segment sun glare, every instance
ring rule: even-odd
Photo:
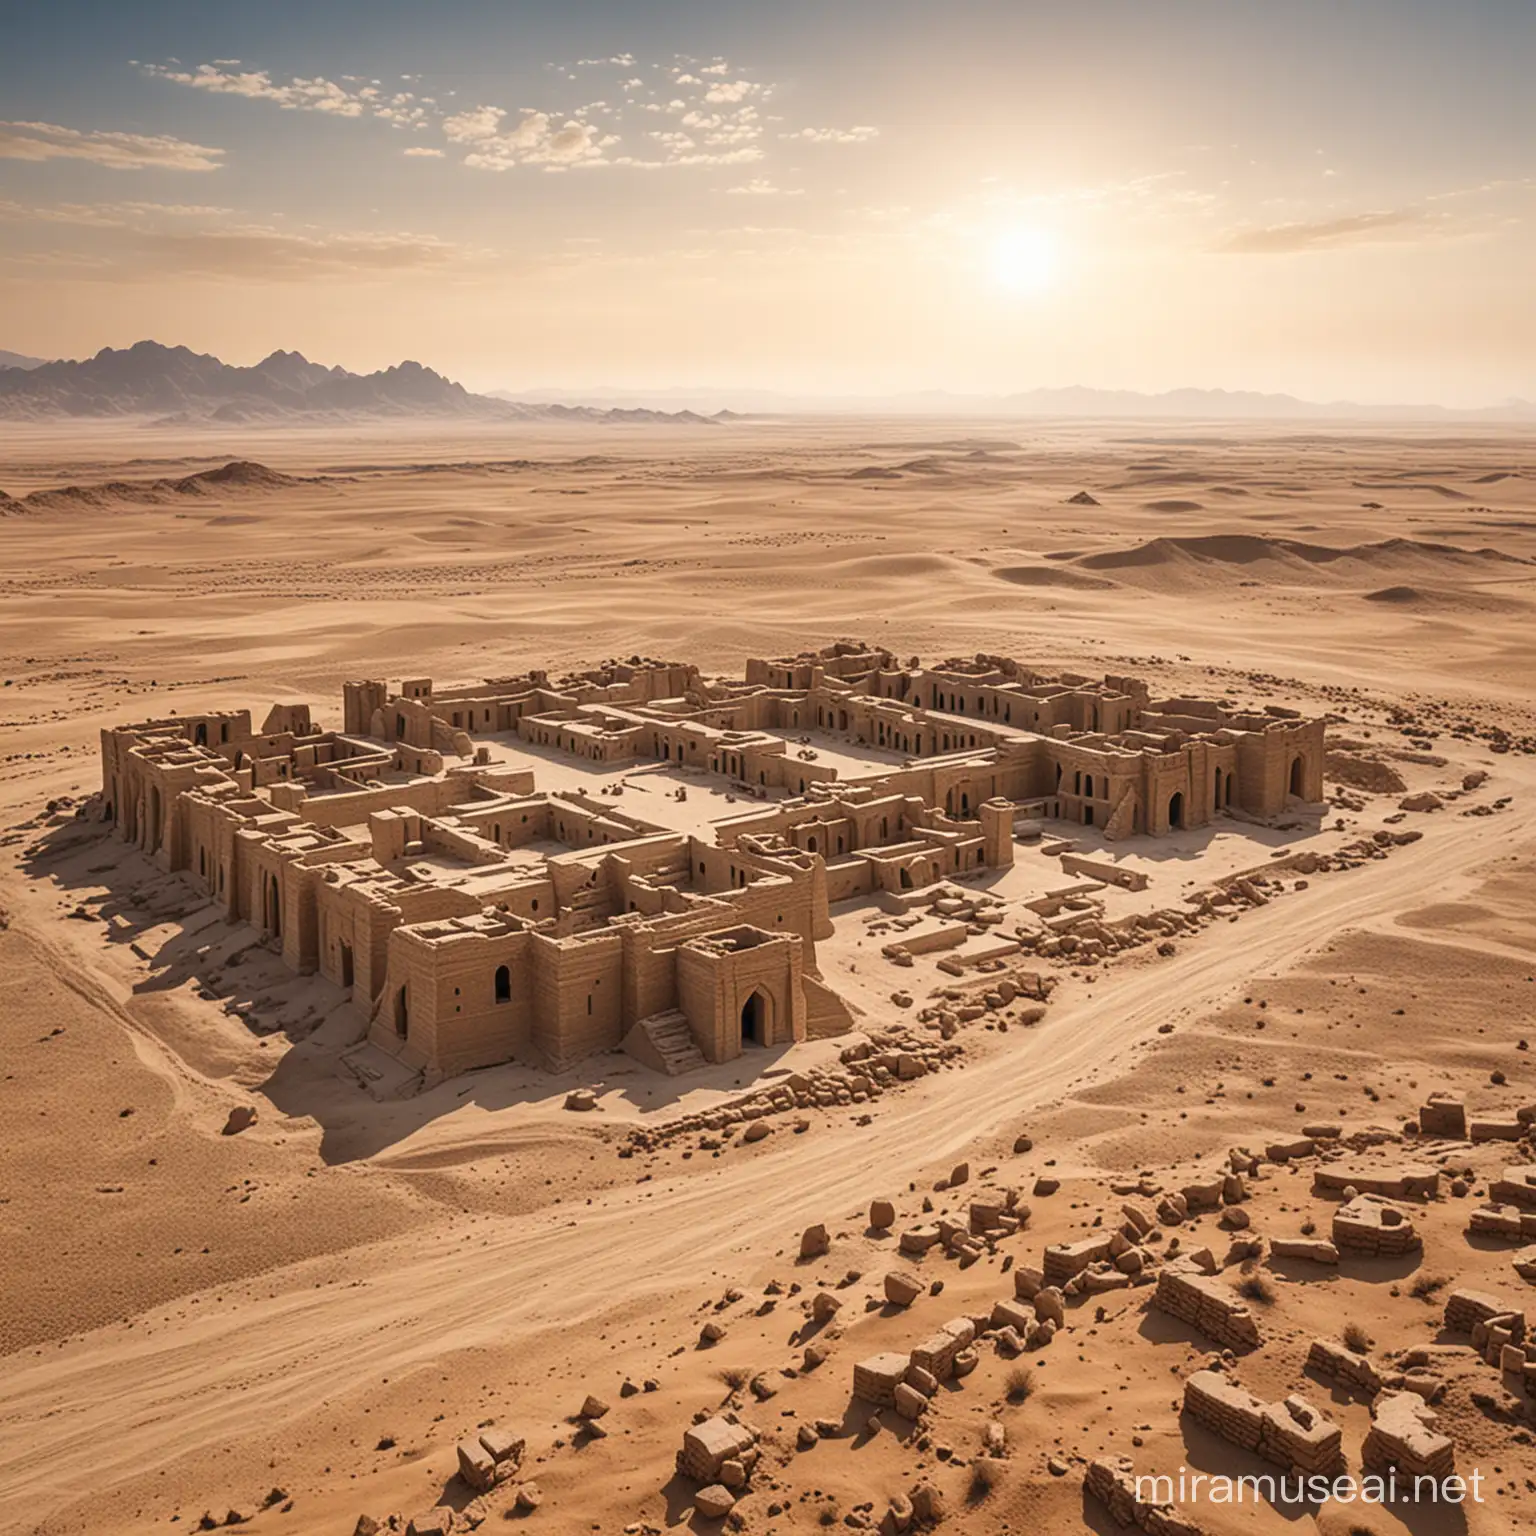
[[[1013,228],[994,239],[990,252],[990,271],[997,285],[1011,293],[1028,296],[1043,293],[1055,283],[1059,267],[1059,253],[1056,243],[1049,234],[1037,228]]]

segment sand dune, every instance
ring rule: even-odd
[[[217,468],[200,471],[178,478],[161,478],[147,481],[116,480],[94,485],[72,485],[32,492],[20,498],[3,498],[10,509],[25,512],[58,511],[140,505],[167,505],[183,498],[210,497],[251,492],[275,492],[306,484],[323,484],[323,477],[295,478],[250,461],[232,461]]]
[[[1124,579],[1200,585],[1222,584],[1233,569],[1278,581],[1337,584],[1377,579],[1384,575],[1460,574],[1467,577],[1497,574],[1510,567],[1528,564],[1526,559],[1489,548],[1472,549],[1404,538],[1340,547],[1254,534],[1211,534],[1154,539],[1130,548],[1096,552],[1078,557],[1076,565],[1087,570],[1116,572]]]
[[[1111,588],[1116,584],[1108,579],[1090,576],[1078,571],[1050,566],[1014,566],[994,569],[993,574],[1000,579],[1019,586],[1057,588],[1083,590],[1099,590]]]
[[[691,431],[639,424],[322,431],[241,428],[221,470],[172,429],[16,427],[0,452],[0,683],[0,960],[22,1006],[0,1010],[9,1099],[0,1166],[6,1305],[0,1312],[0,1529],[68,1536],[144,1536],[248,1511],[253,1536],[347,1536],[360,1516],[468,1502],[453,1445],[491,1420],[528,1438],[526,1470],[544,1492],[529,1531],[701,1530],[673,1458],[694,1415],[726,1406],[764,1429],[764,1464],[740,1510],[747,1531],[849,1529],[925,1477],[943,1486],[954,1532],[1110,1530],[1081,1481],[1085,1457],[1128,1452],[1149,1468],[1251,1466],[1180,1419],[1176,1381],[1210,1356],[1213,1342],[1147,1305],[1150,1286],[1066,1299],[1064,1333],[1025,1357],[1033,1390],[1010,1397],[1011,1362],[986,1340],[973,1374],[939,1392],[920,1439],[850,1398],[852,1363],[1012,1295],[1015,1271],[1120,1219],[1121,1184],[1177,1188],[1316,1119],[1395,1139],[1431,1089],[1462,1091],[1477,1115],[1529,1104],[1536,876],[1536,491],[1529,440],[1511,434],[1082,428],[975,424],[772,419]],[[637,654],[686,656],[721,670],[844,635],[932,658],[1006,651],[1051,670],[1143,675],[1156,697],[1213,696],[1346,719],[1329,738],[1326,808],[1285,832],[1222,817],[1204,832],[1107,844],[1097,828],[1070,828],[1084,853],[1133,861],[1159,906],[1185,911],[1212,871],[1272,870],[1276,849],[1376,848],[1159,946],[1049,969],[1058,986],[1043,1021],[959,1026],[955,1063],[873,1103],[819,1106],[761,1139],[666,1135],[680,1114],[728,1101],[734,1082],[655,1079],[620,1057],[552,1078],[507,1065],[379,1103],[337,1065],[357,1026],[338,987],[287,971],[252,930],[223,931],[205,901],[74,814],[95,788],[102,726],[211,708],[311,700],[328,726],[344,679],[430,676],[440,683]],[[1307,1343],[1358,1322],[1380,1363],[1436,1335],[1449,1283],[1523,1297],[1506,1248],[1466,1240],[1472,1194],[1413,1206],[1425,1249],[1410,1264],[1348,1259],[1319,1279],[1235,1245],[1328,1228],[1338,1201],[1311,1188],[1312,1159],[1252,1180],[1240,1232],[1215,1210],[1166,1229],[1254,1290],[1265,1345],[1234,1368],[1267,1401],[1299,1391],[1337,1422],[1357,1468],[1370,1405],[1307,1374]],[[1460,1536],[1506,1536],[1536,1454],[1487,1404],[1520,1389],[1478,1360],[1450,1370],[1436,1409],[1464,1467],[1497,1465],[1509,1493],[1457,1513]],[[973,1194],[1008,1187],[1033,1210],[1025,1229],[966,1266],[867,1230],[872,1195],[896,1202],[899,1227],[966,1217]],[[892,966],[861,914],[839,914],[824,973],[878,1023],[901,985],[922,1009],[952,974]],[[240,956],[239,1014],[198,988],[199,951]],[[1199,1507],[1208,1536],[1296,1529],[1275,1511]],[[1519,1151],[1495,1141],[1443,1152],[1480,1192]],[[1018,843],[1016,878],[1079,884],[1039,843]],[[1489,515],[1414,487],[1496,483],[1501,507]],[[884,1274],[913,1266],[924,1293],[905,1311],[882,1305]],[[1145,505],[1147,476],[1199,489],[1177,514]],[[990,1420],[1007,1432],[991,1488],[972,1482]],[[611,1403],[600,1439],[570,1422],[589,1390]],[[828,1256],[797,1263],[800,1232],[827,1223]],[[1443,1153],[1390,1140],[1356,1154],[1385,1161]],[[592,1079],[603,1109],[571,1114],[564,1093]],[[643,818],[654,792],[634,777],[621,805]],[[798,1071],[801,1057],[766,1056],[741,1073]],[[842,1304],[822,1326],[804,1310],[822,1289]],[[840,1427],[801,1451],[796,1430],[821,1418]],[[220,1135],[234,1105],[258,1110],[250,1131]],[[654,1151],[620,1157],[633,1128],[657,1134]],[[503,1527],[511,1487],[495,1492],[483,1531]],[[1318,1529],[1339,1536],[1351,1511],[1330,1503]],[[1402,811],[1403,793],[1435,793],[1440,810]],[[726,802],[704,778],[688,801]],[[1388,488],[1367,508],[1355,480]]]

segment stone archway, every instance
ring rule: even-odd
[[[768,1044],[768,1034],[771,1022],[771,1002],[760,988],[755,988],[743,1004],[740,1016],[740,1036],[742,1048]]]
[[[1298,754],[1292,760],[1289,776],[1289,794],[1298,799],[1304,798],[1305,782],[1305,770],[1303,757]]]
[[[1168,824],[1170,829],[1182,829],[1185,824],[1184,796],[1182,791],[1175,791],[1170,798],[1168,804]]]

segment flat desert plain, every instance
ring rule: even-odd
[[[1506,1533],[1536,1522],[1536,1429],[1518,1325],[1489,1342],[1446,1324],[1446,1299],[1468,1288],[1523,1312],[1534,1294],[1516,1264],[1536,1237],[1468,1228],[1508,1168],[1529,1165],[1536,985],[1536,439],[1490,431],[878,420],[671,427],[180,431],[170,427],[8,428],[0,442],[0,967],[0,1265],[0,1530],[124,1535],[239,1523],[262,1535],[444,1528],[572,1531],[1119,1530],[1084,1474],[1094,1459],[1129,1457],[1137,1472],[1235,1477],[1280,1469],[1183,1409],[1183,1380],[1212,1361],[1264,1404],[1302,1396],[1361,1472],[1375,1382],[1419,1392],[1473,1490],[1463,1503],[1182,1499],[1182,1518],[1205,1532]],[[1280,832],[1232,822],[1119,845],[1165,908],[1284,851],[1311,850],[1319,871],[1255,901],[1225,898],[1177,941],[1051,967],[1051,1006],[1028,1025],[991,1006],[949,1032],[945,1066],[863,1103],[816,1103],[749,1142],[727,1110],[759,1073],[830,1071],[855,1035],[667,1080],[615,1055],[558,1078],[508,1065],[379,1101],[341,1065],[366,1022],[328,982],[289,975],[250,930],[230,931],[192,887],[115,839],[97,815],[100,728],[170,713],[307,700],[334,727],[347,678],[462,680],[650,654],[722,672],[843,637],[934,660],[977,653],[1329,717],[1328,806]],[[1439,1171],[1436,1196],[1401,1200],[1418,1247],[1317,1263],[1273,1245],[1334,1234],[1342,1166],[1387,1183],[1410,1163]],[[840,913],[821,968],[878,1032],[905,986],[925,1005],[949,976],[887,965],[874,910]],[[852,1395],[855,1363],[915,1347],[955,1318],[979,1327],[971,1370],[940,1382],[916,1420]],[[1097,1238],[1138,1252],[1115,1285],[1068,1287],[1054,1337],[1014,1354],[1004,1302],[1025,1309],[1047,1248]],[[1221,1361],[1222,1340],[1158,1304],[1163,1273],[1204,1248],[1260,1340]],[[674,1461],[694,1421],[721,1412],[756,1437],[721,1523]],[[525,1441],[517,1472],[479,1495],[461,1479],[455,1445],[485,1430]],[[1417,1130],[1430,1093],[1458,1094],[1494,1140]],[[245,948],[239,1010],[202,983],[200,962]],[[951,1219],[978,1237],[899,1253],[902,1232]],[[909,1305],[887,1300],[891,1270],[919,1280]],[[563,1107],[579,1085],[597,1090],[597,1113]],[[220,1134],[239,1105],[258,1111],[250,1130]],[[801,1257],[802,1233],[821,1223],[827,1249]],[[1217,1200],[1168,1201],[1217,1177]],[[1344,1349],[1354,1381],[1319,1368]]]

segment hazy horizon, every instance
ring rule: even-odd
[[[345,1],[325,8],[59,5],[37,15],[27,41],[0,59],[7,120],[0,123],[0,347],[38,356],[79,357],[148,337],[251,364],[277,347],[364,372],[412,357],[479,391],[771,391],[793,397],[994,396],[1067,386],[1145,392],[1202,387],[1289,394],[1308,401],[1486,407],[1536,395],[1536,104],[1525,84],[1536,55],[1536,6],[1484,0],[1450,11],[1427,0],[1302,1],[1282,10],[1253,3],[1083,4],[822,5],[580,0],[559,6],[451,3],[432,11]]]

